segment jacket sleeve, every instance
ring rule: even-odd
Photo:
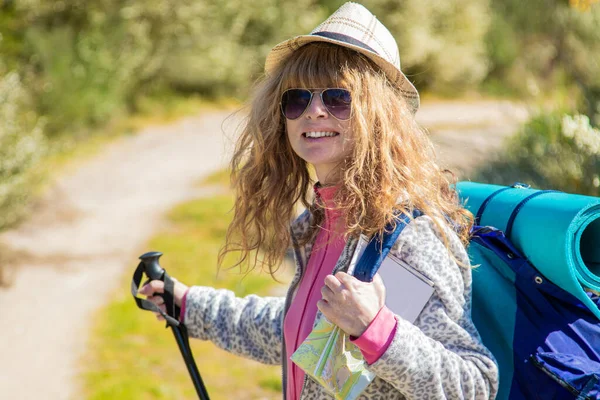
[[[435,287],[434,294],[421,313],[414,325],[396,315],[397,327],[391,343],[379,359],[368,367],[380,378],[391,384],[408,399],[492,399],[496,396],[498,384],[498,368],[492,355],[482,343],[471,318],[471,266],[466,251],[456,234],[445,227],[449,243],[449,252],[437,227],[429,216],[422,216],[411,222],[404,230],[391,251],[433,281]],[[459,266],[457,260],[466,265]]]
[[[189,291],[186,297],[186,304],[184,321],[191,337],[203,340],[209,340],[219,347],[229,352],[267,364],[281,364],[282,330],[282,318],[285,298],[281,297],[261,297],[254,295],[250,295],[244,298],[237,298],[233,292],[228,290],[194,286]]]

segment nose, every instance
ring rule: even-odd
[[[315,93],[314,91],[312,99],[309,105],[305,115],[308,118],[327,118],[329,113],[327,109],[321,100],[320,91]]]

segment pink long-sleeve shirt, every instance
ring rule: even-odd
[[[288,400],[298,400],[301,394],[305,373],[290,360],[291,356],[312,330],[317,311],[317,302],[322,298],[321,291],[326,276],[331,273],[345,245],[340,229],[344,225],[337,225],[341,214],[338,210],[332,210],[334,203],[335,187],[316,188],[318,195],[326,206],[324,225],[317,237],[305,272],[298,289],[284,320],[284,334],[286,343],[287,365],[288,374],[286,391]],[[368,365],[378,360],[388,347],[392,340],[396,329],[396,321],[392,312],[384,306],[363,334],[358,338],[350,338],[359,348]],[[188,290],[183,297],[180,318],[182,322],[185,312]]]
[[[321,293],[325,277],[331,273],[345,245],[341,231],[343,224],[338,224],[341,213],[337,210],[332,210],[334,203],[335,187],[316,188],[321,201],[326,205],[324,224],[316,239],[306,270],[293,300],[284,320],[284,333],[286,346],[287,362],[287,399],[294,400],[300,399],[305,373],[292,362],[289,358],[306,338],[312,330],[317,311],[317,302],[322,298]],[[396,326],[396,321],[394,315],[387,307],[383,307],[364,333],[358,338],[351,338],[361,351],[367,363],[372,364],[384,353],[393,338]]]

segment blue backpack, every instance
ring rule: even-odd
[[[499,212],[506,215],[507,224],[500,230],[494,227],[475,225],[468,250],[474,268],[473,275],[472,318],[485,344],[497,359],[500,375],[499,400],[542,399],[600,399],[600,321],[598,317],[600,304],[598,296],[582,290],[586,298],[573,289],[574,294],[554,284],[542,274],[504,232],[512,232],[517,216],[530,200],[553,191],[532,191],[525,193],[519,192],[520,198],[513,207],[502,206]],[[379,240],[372,240],[356,268],[355,276],[364,281],[370,281],[377,271],[383,259],[404,227],[409,223],[410,219],[404,215],[396,225],[396,229]],[[484,211],[490,208],[490,202],[501,193],[524,188],[518,184],[508,187],[493,187],[484,185],[487,192],[483,200],[475,201],[476,209],[469,210],[477,215],[476,223],[480,222]],[[473,187],[457,187],[462,198]]]
[[[469,253],[474,265],[479,265],[473,272],[472,318],[486,346],[496,356],[500,373],[500,386],[497,399],[600,399],[600,323],[593,313],[578,299],[545,278],[515,247],[500,230],[489,227],[475,227],[469,248]],[[592,299],[599,304],[597,296]]]

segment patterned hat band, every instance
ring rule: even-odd
[[[350,36],[339,33],[333,32],[318,32],[314,33],[310,34],[335,40],[337,41],[349,43],[349,44],[360,47],[379,55],[379,53],[375,50],[366,44]]]

